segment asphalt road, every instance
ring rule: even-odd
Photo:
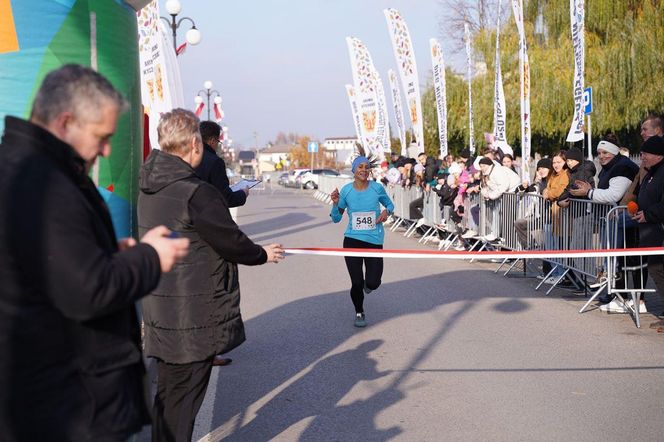
[[[459,261],[396,259],[386,260],[382,286],[364,299],[368,325],[364,330],[353,327],[354,312],[349,295],[349,278],[342,258],[292,255],[276,265],[240,268],[242,308],[248,340],[228,355],[235,360],[230,366],[214,368],[208,393],[196,423],[194,440],[262,441],[267,440],[356,441],[404,440],[409,441],[664,441],[664,337],[647,327],[653,316],[642,315],[644,327],[638,330],[628,315],[608,315],[597,310],[577,314],[585,299],[558,289],[548,296],[534,290],[536,280],[493,274],[496,264]],[[329,207],[310,197],[308,192],[280,189],[252,193],[246,206],[239,210],[238,224],[257,243],[279,242],[288,247],[341,246],[345,224],[332,224],[328,218]],[[416,241],[388,231],[385,247],[401,249],[422,247]]]

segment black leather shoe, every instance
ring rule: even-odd
[[[232,359],[230,358],[225,358],[220,356],[222,355],[217,355],[213,358],[212,365],[215,366],[224,366],[228,365],[232,363]]]

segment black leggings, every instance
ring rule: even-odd
[[[355,308],[356,313],[364,313],[363,306],[364,294],[363,290],[365,282],[368,289],[374,290],[380,287],[383,270],[383,258],[363,257],[345,257],[346,264],[351,280],[351,285],[350,295]],[[343,248],[350,248],[377,249],[382,249],[383,245],[369,243],[348,237],[344,237]],[[365,265],[366,271],[366,277],[363,271],[363,264]]]

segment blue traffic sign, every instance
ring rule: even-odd
[[[585,115],[592,113],[593,106],[592,105],[592,87],[587,87],[589,88],[585,88],[583,95],[584,105],[584,111]]]
[[[308,152],[311,153],[317,153],[318,151],[318,143],[313,141],[310,141],[308,144]]]

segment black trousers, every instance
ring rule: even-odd
[[[345,257],[346,264],[351,280],[351,286],[350,295],[355,308],[356,313],[364,313],[363,306],[364,294],[363,290],[365,282],[367,287],[372,290],[376,289],[380,286],[383,270],[383,258],[361,257]],[[343,248],[383,249],[383,245],[374,244],[344,236]],[[366,274],[363,269],[363,264],[366,270]]]
[[[157,361],[157,390],[153,410],[152,442],[187,442],[191,441],[196,416],[203,402],[209,381],[212,367],[212,358],[205,361],[179,365]]]

